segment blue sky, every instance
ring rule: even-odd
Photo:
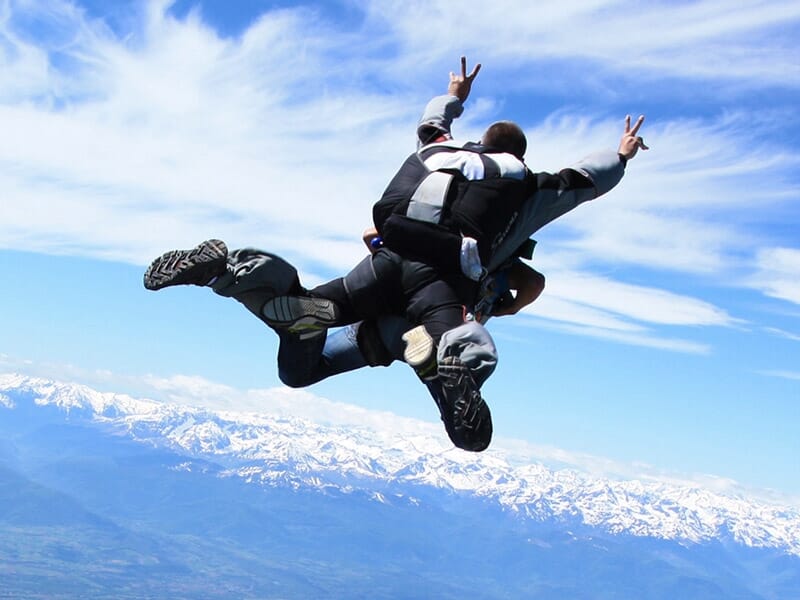
[[[308,285],[342,274],[364,255],[359,233],[369,224],[371,205],[414,144],[414,124],[426,100],[443,91],[460,55],[484,64],[455,134],[476,140],[487,123],[504,117],[519,121],[529,136],[528,164],[536,170],[558,170],[596,149],[616,148],[626,114],[648,116],[641,131],[652,150],[635,158],[617,189],[541,230],[534,263],[549,278],[544,296],[518,317],[493,320],[490,327],[501,352],[501,366],[483,389],[495,416],[496,445],[547,461],[627,476],[682,478],[721,488],[765,488],[800,497],[800,435],[800,121],[799,4],[787,1],[619,2],[584,0],[542,4],[516,0],[476,3],[358,0],[338,2],[74,2],[0,1],[0,260],[5,278],[0,305],[0,371],[31,373],[152,398],[238,408],[294,410],[334,418],[370,419],[390,425],[386,412],[435,423],[435,406],[404,364],[344,375],[299,392],[281,388],[275,369],[276,338],[234,302],[197,288],[172,288],[154,295],[141,288],[142,269],[161,252],[218,236],[231,247],[258,246],[295,262]]]

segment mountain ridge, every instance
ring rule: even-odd
[[[365,494],[377,502],[420,502],[429,488],[486,501],[518,519],[539,522],[555,520],[598,528],[614,536],[623,534],[695,544],[718,541],[735,543],[746,547],[773,549],[800,557],[800,511],[797,507],[660,482],[618,481],[593,477],[570,469],[552,470],[538,463],[513,466],[500,451],[473,455],[447,446],[446,441],[424,435],[402,435],[360,427],[324,426],[299,418],[212,410],[134,398],[121,394],[99,392],[88,387],[12,374],[0,375],[0,409],[50,408],[69,419],[85,420],[97,426],[107,427],[140,443],[177,450],[188,459],[180,468],[198,469],[205,459],[221,465],[218,476],[239,478],[249,483],[265,486],[309,487],[330,493]]]

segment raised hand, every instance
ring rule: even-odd
[[[459,98],[462,102],[466,101],[471,89],[472,83],[480,70],[481,64],[477,63],[469,75],[467,75],[466,70],[466,56],[461,56],[461,73],[457,75],[456,73],[450,71],[450,79],[448,87],[448,94]]]
[[[638,136],[638,132],[644,120],[644,115],[640,115],[632,128],[631,125],[631,116],[627,115],[625,119],[625,129],[622,136],[619,147],[618,152],[629,160],[635,156],[639,149],[647,150],[650,148],[644,142],[642,137]]]

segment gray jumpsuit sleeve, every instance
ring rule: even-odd
[[[422,146],[432,142],[439,136],[444,135],[451,138],[451,127],[453,120],[459,117],[463,112],[463,104],[456,96],[443,95],[432,98],[426,106],[417,128],[418,145]]]
[[[522,206],[508,234],[493,255],[488,266],[490,272],[498,268],[513,257],[515,251],[533,234],[547,224],[577,207],[584,202],[592,200],[608,192],[620,182],[624,174],[625,166],[617,153],[611,149],[591,154],[569,167],[555,174],[547,173],[536,173],[536,189]]]

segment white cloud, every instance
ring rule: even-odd
[[[794,341],[800,342],[800,334],[790,332],[777,328],[766,327],[764,330],[769,333],[780,337]]]
[[[788,248],[764,248],[759,251],[756,260],[756,267],[757,271],[751,279],[751,284],[768,296],[800,305],[800,249]]]
[[[710,350],[709,344],[674,337],[664,326],[689,327],[737,327],[743,322],[732,317],[724,310],[705,301],[654,288],[623,283],[588,273],[566,270],[556,260],[551,271],[545,258],[545,271],[550,274],[545,292],[537,301],[523,309],[522,313],[536,319],[519,322],[524,325],[545,327],[574,334],[605,339],[614,342],[685,353],[708,354]]]
[[[649,73],[698,76],[697,53],[711,52],[710,64],[732,61],[731,68],[702,75],[765,85],[781,67],[784,85],[795,86],[797,67],[778,37],[752,60],[731,61],[761,45],[777,24],[797,21],[800,11],[793,3],[742,3],[700,2],[681,7],[653,4],[622,12],[610,1],[569,2],[547,7],[507,0],[474,10],[453,11],[448,3],[362,3],[369,16],[364,29],[341,31],[303,8],[268,12],[236,38],[222,38],[196,13],[181,21],[168,15],[169,2],[148,2],[146,16],[126,37],[116,37],[101,21],[91,20],[67,2],[6,3],[0,26],[0,130],[0,189],[10,201],[0,204],[0,245],[46,253],[71,253],[144,264],[167,249],[192,246],[202,239],[219,236],[233,246],[256,245],[289,257],[311,283],[345,271],[364,254],[358,235],[369,222],[369,209],[398,164],[413,147],[413,129],[428,71],[481,44],[481,59],[497,72],[522,66],[533,74],[543,62],[578,57],[620,72],[632,67]],[[764,241],[736,221],[755,204],[760,212],[797,188],[788,178],[773,177],[769,187],[742,192],[744,183],[763,173],[791,173],[800,161],[791,151],[767,151],[755,141],[750,113],[727,113],[707,120],[652,117],[642,130],[654,149],[636,158],[622,184],[607,197],[583,207],[541,232],[547,246],[578,258],[574,267],[587,272],[592,264],[620,263],[699,274],[729,283],[744,254],[756,254]],[[732,325],[736,320],[711,303],[652,288],[646,290],[604,277],[578,276],[549,271],[548,296],[538,303],[537,315],[648,343],[685,344],[662,340],[645,325]],[[622,121],[564,110],[528,128],[534,167],[556,169],[593,149],[617,144]],[[516,92],[530,83],[512,78],[504,89],[479,88],[458,128],[461,133],[477,134],[481,122],[495,117],[505,91]],[[773,296],[798,302],[792,271],[769,268],[765,249],[756,287]],[[31,14],[47,25],[48,37],[31,38],[16,21],[17,13]],[[366,61],[366,49],[400,40],[400,49]],[[427,37],[426,28],[447,21],[459,35]],[[767,132],[773,126],[764,115],[756,123]],[[495,35],[513,42],[496,45]]]
[[[579,304],[590,305],[608,312],[623,315],[630,319],[654,324],[669,325],[732,326],[736,321],[723,310],[704,301],[649,287],[627,284],[587,273],[567,272],[557,272],[547,286],[547,294]],[[535,303],[528,308],[532,312],[537,312]]]
[[[637,346],[667,351],[692,354],[709,354],[711,350],[710,346],[706,343],[672,337],[670,335],[645,329],[638,331],[625,330],[618,327],[611,328],[593,325],[584,321],[584,316],[579,307],[575,309],[575,316],[570,314],[572,309],[569,304],[565,304],[563,316],[557,320],[550,320],[540,319],[519,321],[519,326],[537,326],[566,333],[601,339],[627,345]],[[520,339],[518,335],[510,336],[504,336]]]
[[[584,303],[574,301],[551,292],[549,289],[533,304],[523,309],[523,314],[528,314],[546,319],[579,325],[621,333],[642,333],[646,331],[645,326],[631,322],[623,317]]]
[[[340,85],[333,94],[326,94],[329,39],[314,35],[299,15],[288,12],[270,14],[251,27],[240,41],[223,41],[197,20],[176,21],[153,9],[140,39],[116,40],[86,34],[72,51],[74,60],[81,60],[83,88],[64,90],[60,80],[71,76],[41,61],[36,93],[0,108],[5,140],[0,156],[4,188],[13,193],[14,206],[3,206],[0,226],[16,247],[59,252],[65,246],[141,263],[168,239],[180,246],[196,243],[212,230],[235,241],[254,243],[265,240],[264,231],[271,231],[270,248],[281,253],[300,248],[331,262],[330,243],[324,252],[313,247],[342,238],[357,241],[386,174],[413,145],[412,126],[401,133],[395,122],[409,113],[400,96],[378,98]],[[77,15],[57,25],[77,32],[91,27]],[[365,139],[355,174],[349,155],[341,148],[356,148]],[[36,99],[58,95],[59,107]],[[118,248],[104,250],[114,239]],[[351,249],[338,257],[353,258]],[[286,33],[303,29],[303,36]]]
[[[800,381],[800,371],[790,371],[773,370],[769,371],[761,371],[760,373],[765,376],[796,381]]]
[[[395,33],[397,39],[412,56],[430,60],[431,54],[451,54],[465,49],[485,62],[516,67],[553,60],[580,59],[584,78],[591,78],[598,72],[623,74],[650,83],[668,76],[690,79],[732,80],[742,85],[776,84],[797,87],[800,82],[800,72],[791,33],[786,25],[800,20],[800,7],[793,1],[755,0],[732,4],[724,0],[711,0],[687,3],[651,2],[625,6],[614,0],[574,0],[549,4],[502,0],[455,10],[448,0],[396,0],[369,3],[374,20]],[[562,82],[531,77],[530,84],[536,86],[559,86]]]
[[[741,270],[742,255],[753,254],[764,241],[762,235],[751,230],[754,217],[771,222],[767,213],[798,194],[798,185],[790,179],[800,165],[800,155],[788,150],[777,152],[748,137],[747,131],[753,127],[751,114],[724,115],[715,121],[681,120],[672,121],[646,120],[642,131],[652,148],[633,159],[621,184],[603,197],[584,205],[560,219],[539,234],[540,238],[558,247],[581,251],[594,262],[604,264],[630,264],[652,269],[665,269],[728,280]],[[599,148],[622,133],[622,119],[592,122],[560,114],[527,131],[532,142],[533,163],[552,171],[586,152],[580,148]],[[758,128],[770,129],[774,126],[762,123]],[[545,144],[547,154],[538,148]],[[562,235],[555,238],[553,229]],[[587,134],[575,136],[574,131]]]

